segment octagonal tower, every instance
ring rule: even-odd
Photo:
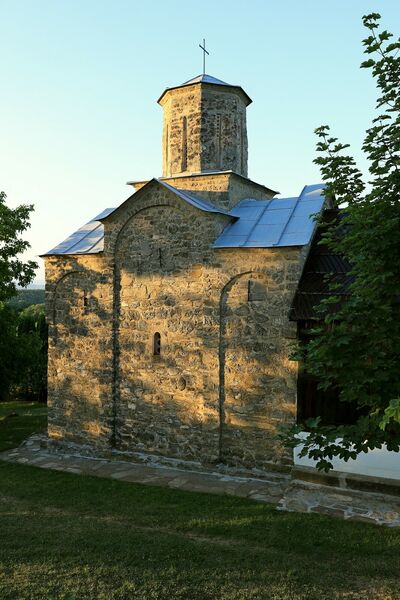
[[[179,86],[166,89],[158,100],[164,111],[163,138],[163,177],[231,170],[247,178],[248,171],[248,150],[246,116],[246,108],[252,101],[240,86],[231,85],[208,75],[200,75]]]

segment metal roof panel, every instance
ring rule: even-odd
[[[111,214],[116,209],[112,208],[108,208],[103,211],[93,219],[80,228],[72,234],[65,240],[43,255],[41,256],[51,255],[74,254],[89,254],[101,252],[103,248],[104,228],[103,224],[98,220]]]
[[[323,185],[305,186],[298,198],[273,199],[269,200],[245,199],[239,202],[232,210],[228,211],[219,208],[198,196],[186,190],[176,188],[163,181],[155,180],[162,186],[172,192],[184,201],[194,207],[205,212],[222,214],[231,218],[231,222],[213,244],[213,248],[250,247],[279,247],[309,244],[316,226],[314,215],[320,212],[324,204]],[[104,251],[104,226],[101,221],[111,214],[116,209],[110,208],[102,212],[45,255],[80,254],[92,254]]]
[[[305,187],[297,198],[276,198],[265,201],[261,201],[254,199],[246,199],[241,201],[230,211],[230,215],[238,217],[238,221],[228,225],[213,245],[216,248],[232,247],[232,241],[235,233],[247,234],[247,241],[238,240],[238,247],[279,247],[308,244],[312,238],[316,225],[314,215],[320,212],[324,204],[323,183]]]
[[[107,217],[117,209],[109,208],[103,211],[93,219],[72,234],[65,240],[42,256],[51,255],[76,254],[92,254],[102,252],[104,248],[104,226],[101,220]],[[207,201],[185,190],[179,189],[172,186],[163,181],[155,179],[156,182],[173,193],[187,203],[196,208],[205,212],[222,214],[229,217],[233,220],[238,218],[228,212],[219,208]]]
[[[182,86],[186,85],[190,85],[196,83],[209,83],[221,85],[230,86],[231,84],[225,82],[212,76],[206,74],[202,74],[195,77],[181,84]]]

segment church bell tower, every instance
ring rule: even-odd
[[[166,89],[158,100],[164,111],[163,134],[162,144],[163,152],[163,177],[169,177],[231,170],[247,178],[248,168],[248,151],[246,117],[246,108],[252,101],[240,86],[231,85],[205,74],[194,78],[178,86]]]

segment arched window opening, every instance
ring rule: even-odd
[[[83,293],[83,303],[84,309],[87,309],[88,305],[88,297],[87,290],[84,290]]]
[[[156,356],[160,356],[161,352],[161,336],[159,332],[157,332],[154,334],[153,343],[153,355]]]
[[[182,171],[186,171],[187,169],[187,118],[188,117],[184,116],[182,122]]]

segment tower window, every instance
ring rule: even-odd
[[[154,334],[153,343],[153,355],[156,356],[160,356],[161,354],[161,336],[159,332],[157,332]]]
[[[83,293],[83,303],[84,309],[87,309],[88,305],[88,299],[87,290],[84,290]]]
[[[244,118],[243,116],[240,125],[240,137],[241,157],[241,174],[243,175],[245,172],[245,156],[244,137],[244,133],[245,129],[244,124]]]
[[[166,168],[168,169],[169,168],[168,164],[169,156],[169,129],[167,124],[166,127],[165,146]]]
[[[187,118],[188,117],[184,116],[182,122],[182,171],[186,171],[187,169]]]
[[[221,160],[222,138],[222,129],[221,114],[217,114],[216,117],[216,164],[217,168],[221,168]]]

